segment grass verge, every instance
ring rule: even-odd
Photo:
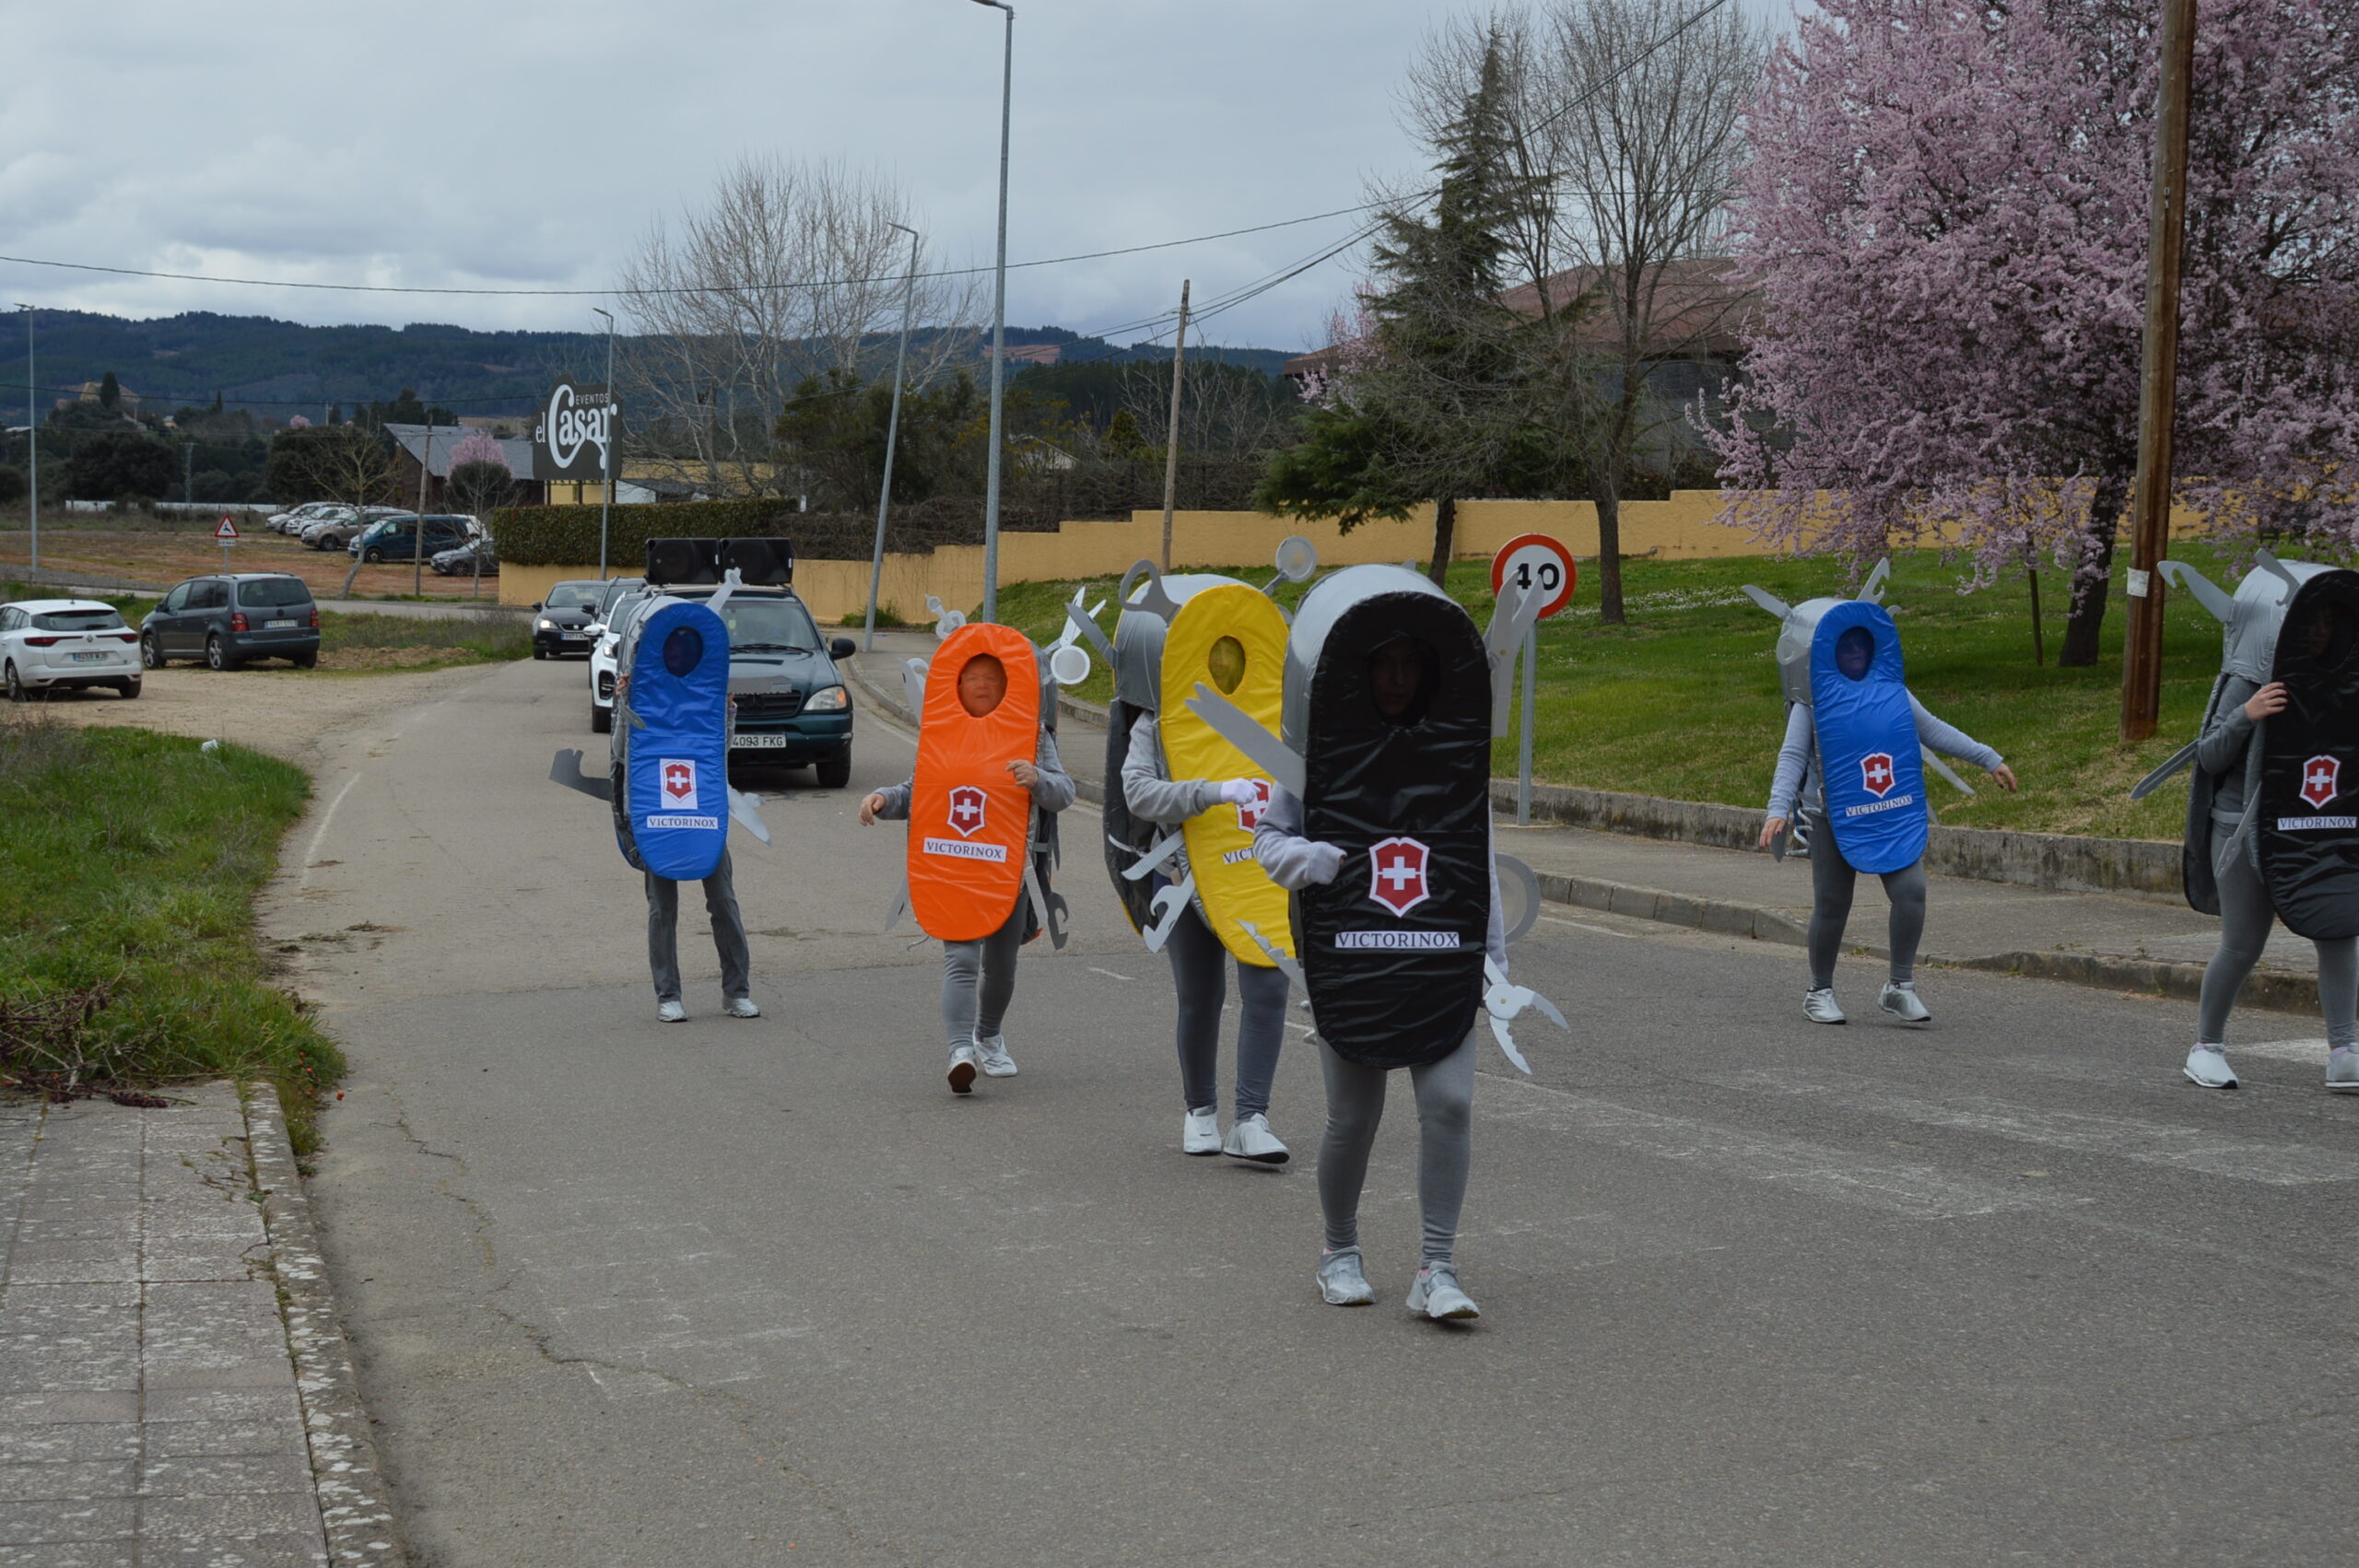
[[[277,1087],[299,1153],[315,1147],[318,1094],[343,1072],[342,1057],[294,997],[270,984],[252,936],[252,899],[276,869],[278,840],[302,813],[310,786],[301,769],[233,745],[205,753],[198,743],[134,729],[69,727],[32,718],[0,720],[0,1081],[135,1083],[223,1076],[267,1079]]]
[[[1765,802],[1784,719],[1774,658],[1775,623],[1739,591],[1755,582],[1790,603],[1847,590],[1836,562],[1755,557],[1714,561],[1624,563],[1627,626],[1601,624],[1590,562],[1567,612],[1541,627],[1534,773],[1540,781],[1753,807]],[[2185,796],[2175,787],[2133,804],[2127,788],[2192,735],[2220,661],[2220,626],[2183,595],[2173,598],[2167,616],[2160,731],[2153,741],[2129,747],[2118,742],[2121,638],[2127,616],[2118,594],[2106,615],[2100,661],[2091,668],[2059,668],[2065,585],[2052,570],[2042,574],[2047,663],[2034,664],[2029,584],[2020,578],[1969,595],[1958,591],[1959,569],[1923,551],[1896,556],[1885,600],[1902,630],[1909,686],[1931,710],[2004,753],[2025,784],[2015,797],[1987,787],[1971,800],[1936,783],[1935,806],[1946,825],[2128,837],[2175,838],[2180,832]],[[1078,586],[1110,603],[1098,621],[1111,635],[1115,578],[1003,586],[1002,617],[1043,643],[1060,634],[1065,603]],[[1486,563],[1453,565],[1448,590],[1485,624],[1493,609]],[[2232,577],[2210,551],[2180,542],[2173,552],[2225,586]],[[1109,673],[1097,666],[1075,695],[1100,703],[1111,696]],[[1516,736],[1500,742],[1494,770],[1503,778],[1516,771]],[[1257,585],[1273,575],[1266,565],[1227,572]],[[1288,584],[1277,597],[1291,609],[1304,591]]]
[[[323,611],[321,614],[321,670],[330,673],[373,673],[394,670],[414,671],[525,659],[531,655],[532,622],[523,615],[429,617]],[[100,595],[135,628],[158,602],[151,597]],[[0,582],[0,600],[56,597],[58,590]]]

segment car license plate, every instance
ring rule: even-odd
[[[586,634],[574,632],[560,632],[561,640],[570,642],[579,642],[586,640]]]
[[[780,734],[752,734],[740,733],[732,735],[731,743],[732,749],[782,749],[790,745],[790,737]]]
[[[293,619],[273,619],[266,622],[266,629],[289,629],[295,627],[298,623]]]
[[[104,662],[109,659],[109,655],[101,650],[89,652],[76,652],[70,655],[71,661],[80,663]]]

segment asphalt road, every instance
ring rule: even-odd
[[[723,1020],[701,915],[683,918],[692,1022],[659,1026],[643,971],[641,897],[598,804],[544,782],[554,749],[584,744],[578,665],[520,663],[358,731],[322,775],[318,807],[265,918],[353,1059],[315,1180],[333,1267],[409,1538],[426,1564],[1408,1564],[2349,1563],[2358,1343],[2353,1331],[2359,1102],[2324,1096],[2312,1047],[2245,1049],[2240,1094],[2180,1087],[2185,1007],[1959,971],[1924,977],[1937,1022],[1922,1032],[1880,1022],[1863,961],[1839,982],[1858,1021],[1839,1031],[1803,1023],[1797,952],[1555,909],[1515,962],[1577,1024],[1521,1032],[1538,1076],[1522,1082],[1486,1043],[1461,1265],[1486,1316],[1468,1331],[1412,1321],[1398,1306],[1414,1262],[1414,1113],[1397,1094],[1365,1207],[1374,1309],[1326,1308],[1310,1284],[1320,1235],[1309,1160],[1321,1107],[1312,1051],[1292,1033],[1273,1120],[1304,1157],[1282,1174],[1180,1156],[1168,978],[1122,925],[1097,860],[1095,813],[1069,813],[1064,878],[1079,934],[1064,954],[1027,951],[1008,1035],[1023,1075],[955,1100],[942,1083],[934,949],[875,932],[896,882],[901,830],[856,826],[858,794],[906,773],[910,743],[863,712],[851,790],[782,786],[767,811],[778,843],[735,849],[765,1019]],[[2244,1041],[2316,1035],[2316,1021],[2254,1014]]]

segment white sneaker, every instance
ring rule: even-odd
[[[2183,1069],[2184,1076],[2190,1082],[2204,1088],[2235,1089],[2238,1087],[2238,1080],[2227,1061],[2223,1045],[2199,1043],[2190,1049]]]
[[[1283,1164],[1290,1159],[1290,1150],[1271,1132],[1265,1114],[1257,1113],[1234,1121],[1222,1150],[1225,1153],[1239,1159],[1267,1164]]]
[[[999,1078],[1017,1076],[1018,1068],[1007,1051],[1003,1036],[995,1036],[978,1041],[978,1055],[983,1075]]]
[[[728,1016],[742,1019],[751,1019],[761,1017],[761,1009],[748,997],[730,998],[725,1004],[724,1011]]]
[[[1848,1021],[1837,1002],[1831,988],[1805,991],[1804,1014],[1812,1022],[1825,1024],[1844,1024]]]
[[[1222,1140],[1215,1107],[1188,1110],[1183,1117],[1182,1153],[1191,1155],[1212,1155],[1222,1152]]]
[[[2330,1054],[2325,1081],[2327,1091],[2334,1093],[2359,1093],[2359,1047],[2344,1047],[2334,1050]]]
[[[1918,995],[1913,981],[1886,981],[1878,1000],[1882,1010],[1907,1023],[1921,1023],[1930,1021],[1931,1014]]]
[[[666,999],[659,1001],[657,1015],[659,1021],[666,1023],[678,1023],[686,1020],[687,1015],[683,1001]]]
[[[978,1071],[980,1055],[972,1046],[960,1046],[950,1052],[947,1079],[953,1093],[963,1095],[970,1093]]]
[[[1422,1266],[1405,1301],[1408,1310],[1436,1321],[1471,1321],[1480,1316],[1480,1309],[1459,1285],[1454,1263],[1440,1261]]]
[[[1356,1246],[1323,1253],[1316,1276],[1322,1299],[1328,1305],[1350,1306],[1372,1305],[1376,1297],[1364,1273],[1360,1250]]]

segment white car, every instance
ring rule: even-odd
[[[588,680],[591,700],[591,726],[593,732],[610,733],[620,642],[632,616],[650,599],[641,579],[629,579],[630,585],[620,593],[611,595],[601,606],[598,619],[590,629],[593,636],[588,668]]]
[[[326,516],[336,509],[334,502],[312,502],[274,514],[266,519],[264,525],[268,530],[288,535],[298,534],[305,523]]]
[[[96,601],[55,599],[18,601],[0,606],[0,675],[10,701],[24,702],[30,694],[109,685],[125,698],[137,698],[141,689],[141,668],[137,651],[138,633],[126,626],[113,606]]]

